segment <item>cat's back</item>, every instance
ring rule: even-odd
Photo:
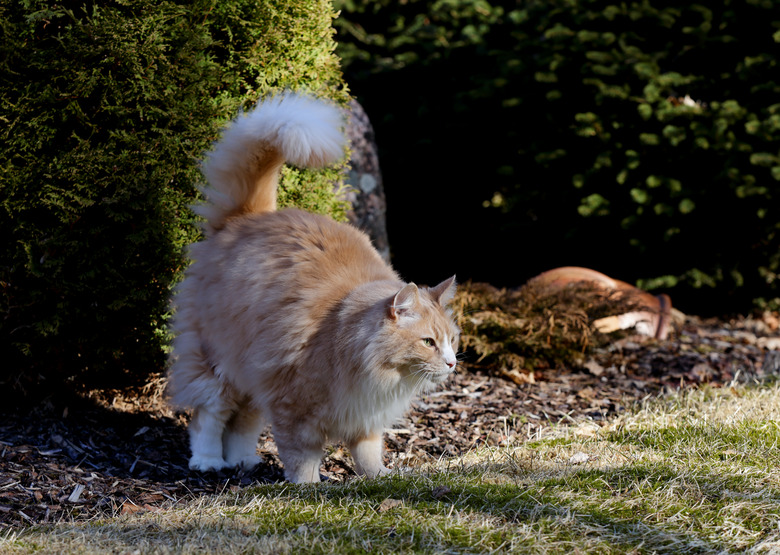
[[[362,232],[348,224],[337,222],[325,216],[290,208],[268,213],[255,214],[233,219],[220,231],[205,241],[194,246],[192,256],[197,262],[192,272],[209,276],[210,287],[219,282],[230,291],[250,291],[289,298],[315,298],[324,295],[334,299],[342,297],[358,286],[368,282],[400,279],[372,246],[368,237]]]
[[[293,209],[276,211],[231,219],[224,228],[192,248],[193,264],[178,296],[180,315],[177,331],[197,330],[201,342],[240,390],[251,390],[252,375],[272,375],[277,369],[295,366],[313,335],[334,319],[346,298],[355,290],[374,290],[373,283],[399,282],[396,274],[374,249],[366,235],[352,226],[334,221],[327,217]]]
[[[394,277],[393,271],[375,250],[366,235],[349,224],[337,222],[325,216],[291,208],[273,212],[253,215],[235,219],[214,238],[221,250],[227,245],[231,251],[242,254],[242,259],[280,270],[295,270],[304,274],[312,272],[321,277],[343,275],[345,267],[350,270],[354,278],[375,279],[388,279],[388,272]]]

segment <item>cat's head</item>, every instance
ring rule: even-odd
[[[460,333],[454,319],[452,310],[449,305],[455,294],[456,288],[455,275],[434,287],[419,287],[412,283],[407,284],[393,297],[388,307],[388,317],[399,347],[398,354],[401,358],[399,366],[408,376],[435,384],[443,382],[456,368]]]

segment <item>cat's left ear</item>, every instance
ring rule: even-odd
[[[409,283],[402,288],[393,298],[389,307],[389,315],[393,320],[397,321],[402,317],[414,316],[413,309],[418,299],[419,291],[417,286],[413,283]]]
[[[456,276],[453,276],[434,287],[429,289],[429,291],[433,299],[437,301],[440,305],[445,306],[453,300],[456,292]]]

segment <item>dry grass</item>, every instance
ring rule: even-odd
[[[309,486],[282,484],[253,487],[153,512],[131,514],[104,521],[53,525],[12,533],[0,541],[2,553],[56,552],[61,553],[440,553],[514,552],[535,553],[686,553],[741,552],[768,553],[780,551],[780,427],[780,385],[697,390],[650,402],[602,427],[589,422],[553,429],[542,440],[475,452],[418,469],[401,470],[384,479]]]

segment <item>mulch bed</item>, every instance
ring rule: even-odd
[[[386,434],[387,460],[392,465],[411,465],[461,454],[477,446],[510,444],[539,437],[548,426],[588,419],[597,423],[626,409],[631,403],[663,392],[707,383],[719,388],[735,381],[754,382],[777,374],[780,367],[780,334],[777,315],[723,321],[690,318],[669,340],[661,341],[624,337],[599,348],[577,368],[544,369],[511,381],[467,361],[446,385],[417,400],[407,416]],[[188,450],[185,416],[169,411],[160,399],[161,379],[140,392],[100,392],[66,406],[47,404],[28,414],[0,413],[0,530],[61,521],[80,521],[142,511],[156,511],[204,495],[234,490],[253,484],[283,481],[283,473],[270,436],[261,437],[259,447],[267,460],[251,473],[198,473],[187,470]],[[354,475],[350,459],[340,446],[329,448],[321,470],[326,479],[340,482]]]

